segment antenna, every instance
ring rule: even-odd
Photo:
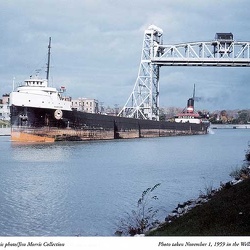
[[[51,42],[51,37],[49,37],[48,53],[48,57],[47,68],[46,74],[47,73],[46,79],[49,81],[49,76],[50,62],[50,56]]]

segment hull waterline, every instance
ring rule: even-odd
[[[96,114],[86,113],[78,111],[61,111],[59,120],[58,118],[58,110],[54,109],[11,106],[11,125],[12,123],[11,138],[14,141],[50,142],[59,141],[74,141],[97,140],[125,139],[138,138],[156,137],[180,135],[201,134],[207,134],[207,126],[204,124],[195,124],[170,122],[160,121],[144,120]]]

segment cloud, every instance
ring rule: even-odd
[[[54,85],[66,85],[69,94],[74,97],[84,96],[93,97],[111,106],[116,102],[121,106],[125,103],[133,88],[139,68],[144,30],[152,23],[163,29],[164,43],[172,43],[207,40],[212,40],[216,32],[233,32],[238,40],[250,41],[250,18],[246,7],[248,3],[246,0],[238,1],[220,0],[203,1],[197,0],[190,1],[182,0],[158,0],[154,1],[144,0],[125,1],[119,0],[45,0],[41,1],[13,0],[0,2],[1,15],[0,20],[1,43],[0,56],[5,59],[0,63],[0,93],[11,92],[12,80],[14,75],[18,82],[22,81],[39,67],[45,71],[48,38],[52,36],[52,66],[51,73]],[[197,84],[197,96],[204,97],[207,101],[203,104],[213,109],[217,109],[224,105],[247,108],[246,93],[250,94],[246,83],[249,78],[248,69],[230,71],[212,68],[208,69],[167,67],[161,68],[160,83],[160,98],[161,105],[176,106],[185,106],[186,100],[192,93],[193,83]],[[228,86],[234,87],[234,94]],[[227,100],[223,99],[223,95],[227,95]]]

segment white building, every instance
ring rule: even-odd
[[[94,99],[84,98],[79,98],[77,99],[73,99],[71,100],[72,104],[72,108],[76,109],[76,110],[85,112],[90,113],[99,113],[99,108],[98,101]]]
[[[0,100],[0,120],[4,120],[9,121],[10,119],[10,111],[9,100],[9,96],[8,94],[4,94]]]

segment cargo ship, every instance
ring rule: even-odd
[[[161,121],[140,119],[114,116],[96,113],[88,113],[74,109],[72,103],[71,98],[63,98],[62,91],[48,85],[49,76],[51,39],[50,38],[48,49],[47,76],[43,79],[38,76],[28,78],[25,82],[10,93],[11,129],[11,141],[39,142],[72,141],[97,140],[124,139],[132,138],[155,137],[176,135],[197,134],[206,134],[208,126],[202,123],[198,124],[172,122],[168,121]]]

